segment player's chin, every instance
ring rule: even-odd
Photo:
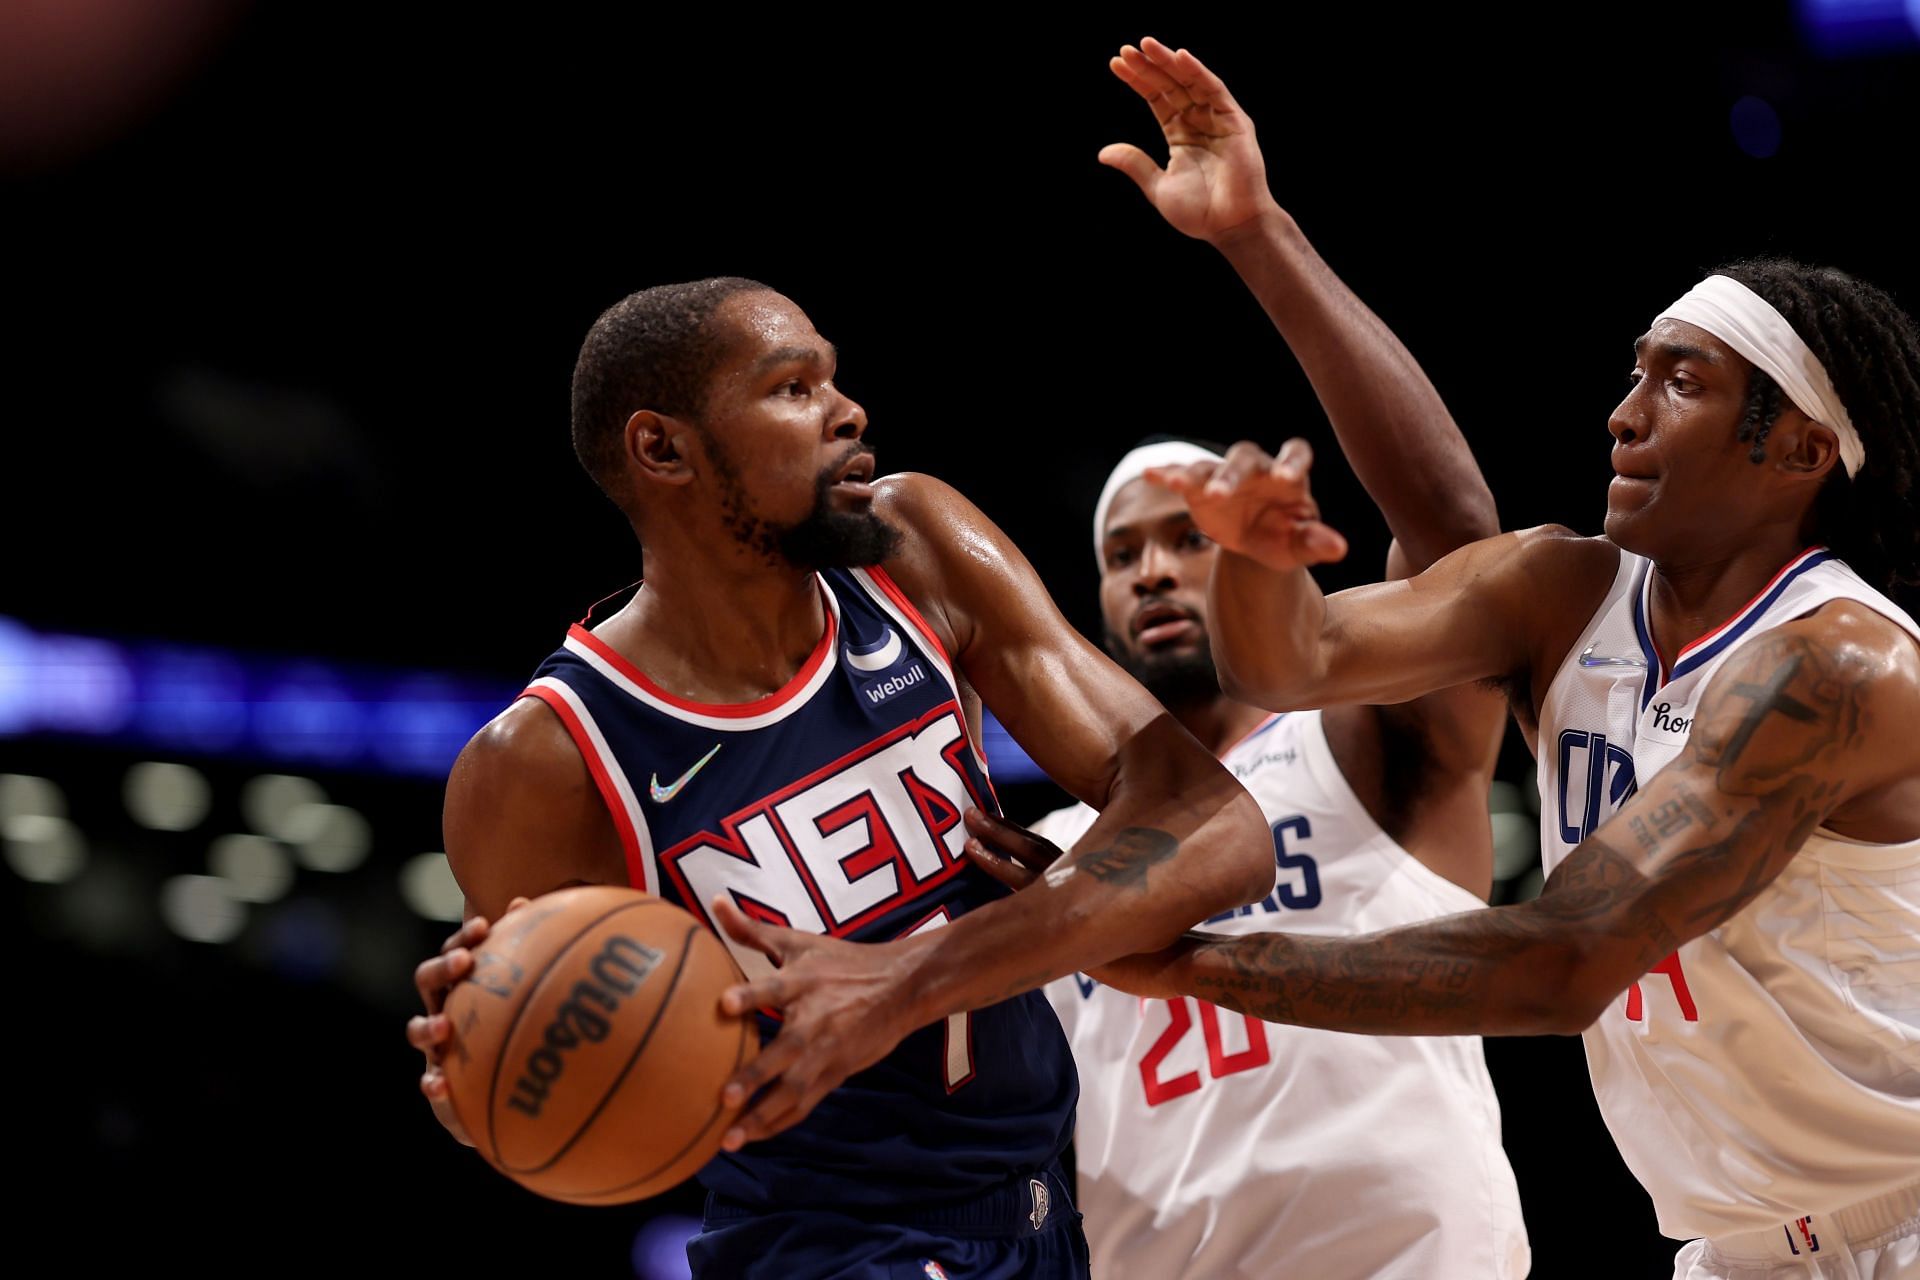
[[[1609,488],[1606,514],[1603,527],[1608,539],[1627,550],[1635,550],[1634,544],[1645,541],[1657,519],[1657,489],[1645,481],[1623,484],[1618,479]]]

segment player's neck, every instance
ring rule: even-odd
[[[1175,711],[1175,718],[1216,756],[1222,756],[1245,737],[1272,713],[1261,708],[1234,701],[1222,695]]]
[[[811,657],[823,637],[827,614],[814,574],[794,568],[734,572],[710,563],[674,566],[664,557],[648,555],[645,584],[632,600],[595,632],[654,681],[678,695],[702,702],[737,703],[755,700],[784,689]]]
[[[1810,545],[1801,533],[1788,529],[1767,529],[1746,544],[1682,558],[1670,557],[1655,561],[1649,592],[1649,623],[1656,650],[1670,668],[1679,650],[1717,628],[1752,602],[1780,570]]]

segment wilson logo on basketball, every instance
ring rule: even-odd
[[[584,1042],[598,1043],[606,1038],[612,1029],[611,1019],[624,997],[632,995],[660,963],[663,953],[620,934],[609,939],[590,963],[591,978],[577,981],[569,998],[559,1006],[542,1035],[540,1045],[529,1054],[507,1104],[529,1116],[538,1117],[552,1087],[565,1071],[568,1052]]]

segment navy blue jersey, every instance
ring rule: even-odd
[[[881,569],[820,574],[827,624],[819,645],[786,688],[750,704],[695,704],[664,691],[585,628],[575,625],[526,690],[556,711],[581,751],[624,844],[631,885],[679,903],[712,927],[706,904],[726,892],[751,916],[804,931],[875,943],[940,926],[1008,892],[962,856],[966,805],[998,812],[986,766],[971,739],[946,654],[910,601]],[[921,1029],[825,1098],[801,1126],[710,1162],[699,1176],[710,1189],[748,1206],[878,1211],[966,1199],[1055,1160],[1068,1136],[1078,1091],[1070,1051],[1047,1000],[1037,991]],[[770,971],[764,956],[727,942],[750,978]],[[779,1023],[762,1017],[762,1040],[771,1039]]]

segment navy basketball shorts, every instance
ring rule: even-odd
[[[1088,1280],[1089,1255],[1078,1212],[1057,1166],[1031,1176],[1021,1176],[975,1201],[881,1217],[866,1213],[840,1213],[814,1209],[787,1211],[755,1209],[709,1195],[702,1233],[688,1243],[688,1256],[697,1280],[1037,1280]]]

